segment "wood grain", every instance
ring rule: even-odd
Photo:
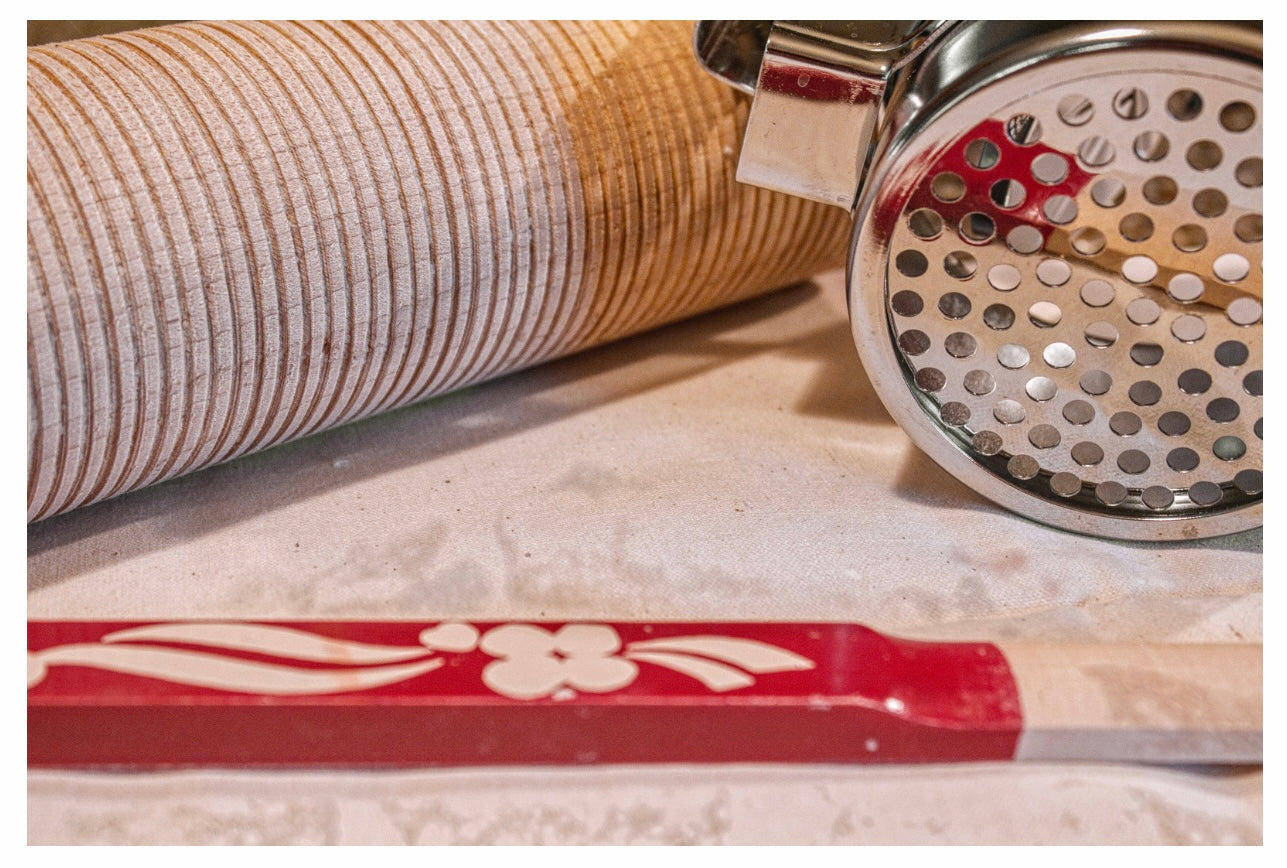
[[[203,21],[28,49],[28,521],[33,521],[302,436],[783,286],[843,263],[850,222],[844,212],[735,184],[735,156],[746,114],[745,100],[705,76],[691,57],[687,23],[251,23]]]

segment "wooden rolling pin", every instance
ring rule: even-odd
[[[843,263],[850,223],[843,212],[734,183],[734,168],[747,105],[735,93],[704,75],[691,55],[688,23],[245,23],[203,22],[70,41],[28,50],[28,521],[34,521],[289,440],[780,287]]]

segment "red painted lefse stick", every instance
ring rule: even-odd
[[[29,622],[28,761],[30,766],[139,767],[210,766],[296,767],[685,762],[931,762],[1057,758],[1187,762],[1260,762],[1261,752],[1260,646],[1009,645],[907,641],[846,624],[763,623],[565,624],[371,621],[366,622]]]

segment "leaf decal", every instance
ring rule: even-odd
[[[627,649],[632,657],[635,651],[659,651],[702,656],[734,664],[750,672],[759,674],[776,672],[808,670],[816,667],[814,662],[791,651],[760,641],[740,638],[708,635],[643,640],[630,643]]]
[[[650,663],[668,668],[699,680],[709,688],[717,692],[724,692],[754,685],[754,679],[743,672],[730,666],[709,660],[677,653],[627,650],[625,656],[632,660]],[[633,643],[633,647],[642,643]]]
[[[329,638],[293,628],[234,622],[230,623],[187,623],[151,625],[125,629],[103,636],[101,641],[108,643],[135,641],[177,642],[229,650],[246,651],[305,661],[349,665],[390,663],[422,657],[432,652],[422,645],[411,647],[385,646]]]
[[[275,695],[307,695],[359,691],[411,678],[443,666],[442,658],[433,658],[414,663],[373,667],[319,670],[255,662],[201,652],[132,645],[104,645],[87,643],[59,646],[28,654],[29,688],[43,678],[45,668],[50,665],[77,665],[219,690]]]

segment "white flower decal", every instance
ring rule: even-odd
[[[514,699],[533,699],[549,696],[564,687],[595,693],[606,693],[629,685],[638,674],[637,664],[615,655],[621,648],[621,640],[615,630],[605,625],[569,624],[552,633],[542,628],[526,624],[512,624],[495,628],[484,635],[478,648],[497,659],[483,668],[483,683],[496,692]]]

